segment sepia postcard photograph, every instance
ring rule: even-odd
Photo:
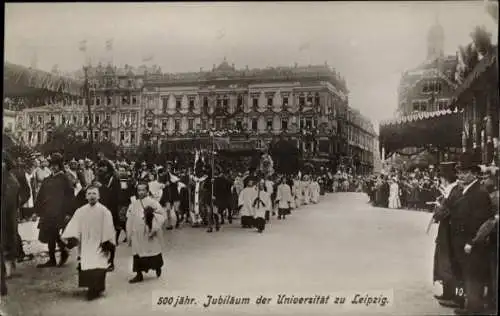
[[[305,316],[350,315],[498,315],[499,128],[500,114],[498,75],[498,0],[468,1],[192,2],[11,2],[4,5],[4,41],[0,247],[0,316],[29,316],[290,315]]]

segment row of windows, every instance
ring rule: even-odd
[[[98,124],[101,122],[111,122],[111,113],[93,113],[92,116],[92,121],[94,124]],[[64,123],[73,122],[71,123],[75,124],[81,120],[81,115],[69,115],[67,116],[63,114],[61,117],[61,122]],[[121,113],[121,122],[128,121],[134,123],[137,121],[137,113]],[[44,119],[43,115],[29,115],[28,120],[29,124],[34,124],[36,119],[39,124],[44,124]],[[89,119],[89,115],[83,115],[83,123],[88,124]],[[56,120],[56,115],[50,115],[50,122],[55,124]]]
[[[447,108],[449,104],[449,100],[439,100],[435,101],[436,107],[438,108],[432,108],[429,103],[429,101],[423,100],[416,100],[412,101],[412,110],[415,112],[422,112],[436,110],[443,110]]]
[[[422,92],[425,93],[439,93],[442,91],[442,87],[441,82],[437,81],[426,81],[428,82],[424,82],[422,86]]]
[[[306,97],[302,96],[299,97],[299,106],[314,105],[320,105],[320,99],[319,95],[314,96],[316,97],[310,96]],[[229,97],[222,98],[216,98],[216,106],[220,108],[221,107],[228,107],[229,103]],[[195,106],[195,97],[189,97],[188,102],[188,107],[191,112]],[[166,113],[168,108],[168,96],[162,99],[163,112]],[[237,96],[237,108],[240,109],[242,108],[244,102],[242,96]],[[259,97],[252,97],[252,105],[255,110],[259,105]],[[273,96],[271,96],[267,98],[267,106],[271,107],[275,105]],[[289,106],[289,97],[285,95],[282,99],[282,106]],[[202,103],[204,109],[208,108],[209,104],[208,97],[203,97]],[[176,98],[176,109],[179,110],[182,108],[181,98]]]
[[[104,105],[111,106],[113,103],[113,98],[112,96],[108,96],[106,97],[99,97],[91,98],[90,103],[91,101],[91,105],[94,105],[99,106]],[[120,99],[121,103],[119,102],[118,101],[118,105],[136,105],[138,104],[138,100],[137,96],[124,96]]]
[[[136,143],[136,135],[137,135],[135,131],[128,132],[120,131],[120,142],[127,142],[128,139],[132,143]],[[42,142],[42,132],[37,132],[35,133],[30,131],[28,134],[28,142],[31,143],[37,143],[37,144]],[[104,131],[100,132],[98,131],[94,131],[93,139],[97,141],[102,140],[110,140],[110,131]],[[88,139],[91,134],[87,131],[83,131],[81,135],[82,135],[83,139]],[[47,139],[50,139],[52,133],[49,130],[46,135],[47,135]],[[22,139],[22,133],[20,131],[17,136]]]

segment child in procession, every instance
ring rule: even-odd
[[[129,244],[132,248],[133,260],[133,271],[137,275],[128,283],[135,283],[143,281],[143,273],[153,269],[156,273],[157,277],[161,277],[161,271],[163,264],[163,259],[161,249],[162,227],[165,221],[166,216],[159,202],[148,195],[149,191],[148,184],[140,182],[137,187],[137,198],[131,204],[127,212],[127,230]]]

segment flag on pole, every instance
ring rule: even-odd
[[[85,52],[87,49],[87,40],[82,40],[81,42],[80,40],[79,46],[79,50],[83,52]]]
[[[301,51],[306,50],[310,48],[310,42],[304,42],[306,43],[302,43],[299,47],[299,51]]]
[[[154,56],[152,55],[146,55],[148,56],[144,56],[142,60],[144,62],[152,61],[154,58]]]
[[[108,39],[106,42],[106,49],[107,51],[111,51],[113,48],[113,39]]]

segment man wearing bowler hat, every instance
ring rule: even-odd
[[[439,169],[439,175],[441,182],[441,195],[438,200],[438,204],[433,215],[433,221],[439,223],[438,233],[435,241],[436,243],[434,257],[434,269],[433,274],[434,282],[441,282],[443,290],[442,295],[436,297],[441,305],[449,307],[458,307],[460,303],[459,299],[456,295],[456,290],[459,286],[460,277],[459,274],[458,263],[451,247],[451,242],[453,237],[450,230],[450,213],[456,211],[457,201],[462,195],[463,188],[458,184],[456,172],[456,162],[445,162],[440,164]]]
[[[481,185],[478,178],[481,172],[477,162],[473,160],[473,156],[465,152],[461,158],[458,168],[458,176],[463,186],[462,196],[458,199],[455,211],[450,213],[450,227],[452,235],[452,246],[455,257],[456,256],[462,279],[464,283],[465,307],[461,309],[456,309],[455,313],[459,315],[467,315],[482,314],[485,310],[485,286],[488,282],[490,278],[490,269],[488,259],[488,246],[480,243],[475,243],[474,240],[476,233],[480,227],[485,221],[494,216],[491,204],[491,200],[488,193]]]

